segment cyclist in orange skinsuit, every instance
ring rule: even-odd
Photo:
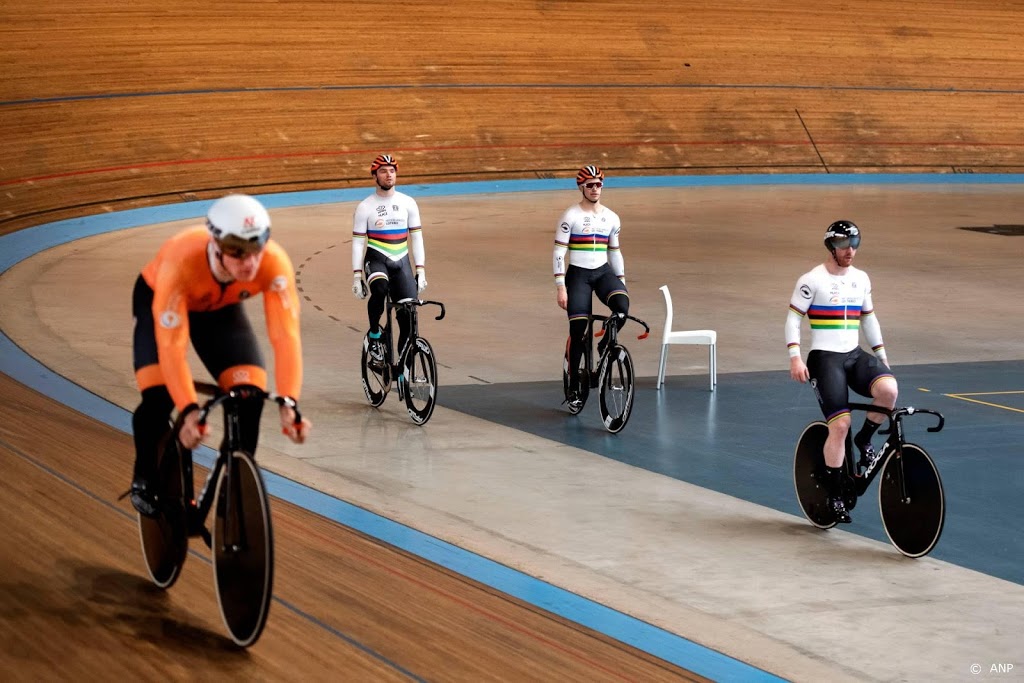
[[[266,389],[267,379],[262,356],[255,334],[241,303],[262,292],[269,339],[275,352],[276,393],[298,400],[302,381],[302,366],[298,298],[293,267],[287,253],[270,238],[270,216],[257,199],[244,195],[229,195],[213,203],[207,215],[207,227],[190,228],[169,239],[138,277],[133,295],[134,332],[133,349],[135,374],[143,399],[132,416],[136,458],[130,495],[133,505],[141,514],[153,515],[156,468],[159,445],[168,431],[172,411],[177,408],[182,424],[176,436],[185,448],[197,448],[204,434],[199,426],[197,398],[186,354],[190,340],[203,364],[223,389],[245,385]],[[241,422],[243,447],[255,453],[262,402],[245,402]],[[296,443],[303,443],[311,426],[307,419],[296,427],[292,408],[281,406],[279,415],[283,431]]]

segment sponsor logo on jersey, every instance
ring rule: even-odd
[[[160,325],[166,329],[175,329],[181,325],[181,316],[177,313],[173,311],[164,311],[160,316]]]
[[[808,285],[800,285],[799,291],[801,296],[806,299],[812,299],[812,293]]]
[[[232,371],[232,379],[234,383],[251,383],[250,374],[248,370],[243,368],[238,368]]]
[[[270,291],[281,292],[286,291],[288,284],[288,277],[281,275],[279,275],[272,280],[270,287]]]

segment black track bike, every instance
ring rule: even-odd
[[[423,425],[430,419],[435,405],[437,392],[437,365],[433,349],[427,340],[421,337],[418,330],[418,307],[426,305],[437,305],[441,311],[434,319],[441,320],[445,315],[445,306],[442,302],[408,299],[393,303],[387,300],[385,313],[386,321],[380,339],[384,344],[385,353],[383,361],[376,361],[371,356],[369,331],[364,337],[361,356],[362,384],[366,398],[372,406],[377,407],[383,403],[394,382],[397,386],[400,400],[404,400],[409,415],[416,424]],[[395,357],[393,338],[393,322],[395,309],[405,309],[410,317],[410,328],[409,337]]]
[[[205,425],[211,410],[219,405],[223,407],[224,437],[216,460],[197,499],[194,495],[192,452],[180,446],[177,437],[180,418],[166,440],[158,464],[159,478],[156,500],[157,515],[153,517],[138,515],[140,537],[147,568],[154,583],[164,589],[170,588],[179,576],[187,555],[189,537],[200,536],[211,550],[217,599],[223,619],[232,640],[241,647],[248,647],[258,640],[266,623],[272,594],[273,576],[273,541],[269,500],[261,474],[253,454],[242,450],[238,409],[244,401],[270,401],[295,408],[296,425],[301,424],[301,416],[293,399],[272,395],[254,387],[238,387],[226,393],[213,385],[196,382],[197,392],[212,396],[200,409],[200,424]],[[205,524],[211,508],[215,512],[209,529]]]
[[[643,340],[649,335],[649,326],[638,318],[620,313],[606,315],[592,314],[588,323],[584,351],[581,357],[577,385],[571,386],[569,368],[569,341],[567,340],[563,364],[563,388],[569,412],[576,415],[583,409],[591,389],[599,389],[600,412],[604,426],[609,432],[617,433],[624,428],[631,414],[635,390],[632,358],[627,348],[617,341],[618,325],[609,324],[613,320],[631,320],[642,326],[645,332],[636,338]],[[608,334],[603,343],[595,374],[593,339]],[[574,389],[580,402],[575,405],[569,401],[570,393]],[[603,323],[600,331],[594,333],[595,320]]]
[[[888,417],[889,425],[879,433],[889,435],[872,462],[862,457],[855,461],[851,434],[847,434],[842,493],[847,509],[851,511],[873,480],[880,475],[879,492],[879,509],[885,531],[892,544],[904,555],[914,558],[924,556],[936,546],[943,528],[945,515],[944,493],[938,470],[929,454],[920,446],[904,441],[903,419],[918,414],[929,414],[938,417],[938,423],[926,431],[937,432],[944,427],[944,417],[937,411],[907,407],[890,410],[867,404],[851,403],[851,409],[878,412]],[[823,449],[829,430],[824,421],[809,423],[799,438],[794,457],[794,483],[798,500],[804,514],[815,527],[826,529],[836,526],[837,520],[827,502]]]

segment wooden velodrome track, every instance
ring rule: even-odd
[[[583,162],[596,161],[616,175],[878,172],[1019,172],[1024,169],[1020,3],[974,3],[969,13],[953,2],[845,2],[843,10],[823,11],[810,2],[770,3],[755,10],[741,1],[691,9],[626,2],[477,4],[461,0],[445,5],[378,6],[361,3],[174,3],[75,3],[0,4],[4,80],[0,86],[0,130],[4,147],[0,184],[0,233],[84,215],[212,197],[234,190],[262,193],[366,186],[366,163],[378,151],[396,152],[402,162],[402,183],[567,177]],[[149,678],[187,677],[653,680],[688,676],[677,667],[280,501],[274,507],[279,548],[275,607],[264,639],[248,653],[226,648],[201,550],[168,596],[149,589],[141,571],[132,518],[116,497],[126,487],[131,438],[1,377],[4,399],[0,426],[2,561],[0,670],[27,679],[131,673]],[[751,652],[750,659],[786,678],[841,677],[851,670],[814,656],[792,665]],[[48,326],[47,301],[34,296],[3,302],[5,319]],[[555,216],[547,212],[536,230],[546,243]],[[503,218],[476,207],[483,220],[500,230]],[[103,276],[95,271],[76,283],[89,287]],[[112,288],[99,294],[127,300],[127,293]],[[346,279],[338,277],[337,297],[346,295]],[[432,252],[434,263],[460,254]]]

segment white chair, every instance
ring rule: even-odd
[[[676,331],[672,330],[673,320],[673,305],[671,296],[667,284],[660,287],[664,296],[666,307],[666,316],[663,334],[657,389],[661,387],[664,382],[669,344],[709,345],[709,366],[710,390],[714,392],[717,382],[717,358],[716,354],[717,334],[715,330],[696,330]]]

